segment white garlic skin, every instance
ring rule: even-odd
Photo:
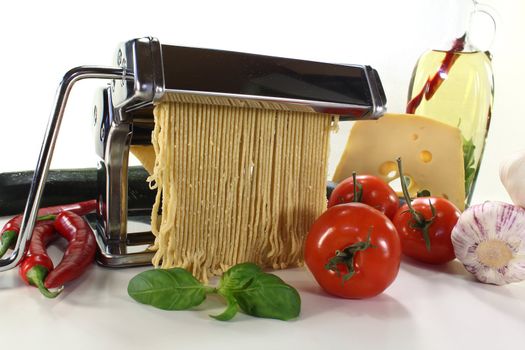
[[[484,202],[486,203],[471,206],[463,212],[452,232],[451,236],[456,256],[464,265],[467,270],[473,274],[480,282],[501,285],[525,280],[525,210],[517,206],[500,202]],[[511,255],[511,259],[505,259],[504,263],[495,267],[483,263],[477,248],[482,242],[504,242],[503,246]]]
[[[500,180],[508,193],[513,203],[522,207],[525,208],[525,150],[523,150],[512,154],[506,157],[500,164]]]

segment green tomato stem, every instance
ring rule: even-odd
[[[405,179],[403,171],[401,158],[399,156],[396,160],[398,167],[398,171],[400,179],[402,189],[408,209],[415,223],[411,227],[421,230],[423,238],[425,242],[426,249],[429,251],[431,250],[431,245],[429,233],[428,231],[434,220],[436,213],[434,207],[429,198],[429,203],[433,216],[428,220],[419,212],[414,209],[412,205],[410,196],[407,185]]]
[[[352,172],[353,184],[353,201],[351,202],[361,202],[362,199],[363,187],[360,183],[357,182],[357,175],[355,171]]]
[[[354,171],[352,172],[353,184],[353,202],[358,202],[357,197],[357,185],[356,172]]]
[[[364,241],[355,243],[347,247],[342,250],[337,250],[334,257],[330,258],[328,262],[325,266],[325,269],[336,272],[337,276],[341,276],[341,272],[338,266],[340,264],[345,265],[347,269],[347,273],[342,276],[342,282],[343,284],[348,280],[354,276],[355,272],[355,268],[354,263],[357,252],[366,250],[371,247],[375,249],[375,246],[371,244],[371,232],[374,227],[369,227],[367,239],[368,240]]]
[[[411,203],[411,199],[406,182],[403,171],[401,158],[400,157],[396,159],[396,160],[398,168],[399,177],[403,194],[406,203],[411,214],[413,218],[417,223],[417,224],[421,225],[423,222],[420,214],[416,212]]]

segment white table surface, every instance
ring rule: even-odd
[[[81,278],[69,284],[60,296],[52,300],[42,297],[37,289],[23,284],[16,269],[0,274],[0,336],[3,348],[88,349],[227,349],[334,349],[338,347],[353,349],[507,349],[521,347],[525,340],[525,282],[501,287],[477,283],[457,260],[441,267],[431,267],[403,259],[398,278],[382,295],[366,300],[345,300],[329,296],[322,291],[304,267],[274,272],[298,290],[303,301],[300,318],[288,322],[255,318],[239,313],[231,322],[222,322],[211,319],[207,314],[220,312],[223,305],[220,299],[212,297],[194,311],[164,311],[136,303],[127,294],[127,284],[132,277],[147,268],[107,269],[94,264]],[[59,258],[60,247],[52,247],[51,254]]]

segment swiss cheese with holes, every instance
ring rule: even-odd
[[[355,122],[350,134],[343,154],[334,174],[333,181],[339,182],[352,175],[353,170],[360,174],[368,174],[378,176],[392,184],[400,181],[395,160],[401,156],[403,164],[403,171],[410,181],[409,190],[411,196],[415,197],[418,191],[426,189],[434,196],[447,198],[461,210],[464,210],[465,196],[465,180],[462,138],[459,129],[425,117],[414,115],[401,115],[387,114],[378,120]],[[399,186],[392,186],[395,190]]]
[[[152,146],[138,145],[131,145],[130,150],[133,154],[141,163],[150,175],[151,173],[152,175],[155,163],[155,152]]]

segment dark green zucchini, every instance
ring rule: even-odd
[[[78,202],[97,198],[97,169],[93,168],[50,170],[41,203],[42,207]],[[0,174],[0,216],[16,215],[23,212],[33,176],[33,171],[24,171],[22,172],[10,172]],[[142,166],[131,166],[128,173],[128,209],[148,209],[152,207],[155,199],[156,191],[150,189],[146,181],[148,174]],[[336,185],[332,182],[327,182],[327,199]]]
[[[78,169],[50,170],[41,203],[41,207],[71,203],[97,198],[97,169],[93,168]],[[25,171],[23,172],[12,172],[0,174],[0,216],[14,215],[21,213],[24,209],[33,175],[33,171]],[[132,209],[151,208],[155,198],[155,191],[150,190],[146,181],[148,174],[141,166],[129,167],[128,178],[128,207]]]

